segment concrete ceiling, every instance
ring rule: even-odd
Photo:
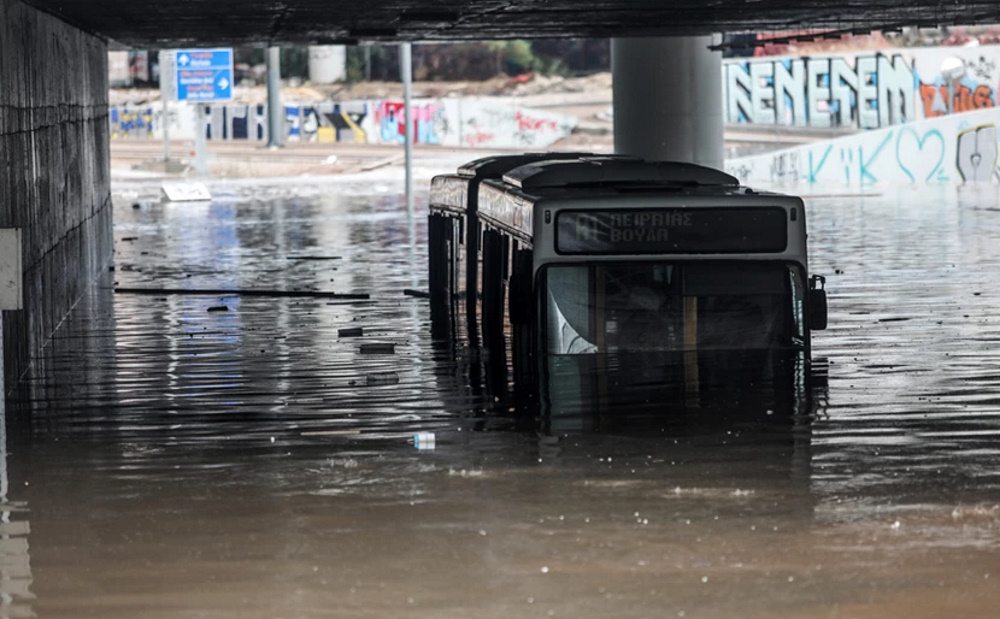
[[[1000,22],[1000,4],[994,0],[363,0],[346,1],[297,0],[31,0],[27,3],[124,47],[150,48],[224,44],[288,44],[381,41],[681,35],[818,28],[857,32],[916,25],[986,24]]]

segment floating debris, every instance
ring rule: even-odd
[[[399,384],[399,376],[396,372],[390,371],[378,372],[370,374],[366,376],[366,384],[367,386]]]
[[[360,347],[360,354],[394,354],[395,350],[395,344],[389,343],[373,343],[371,344],[362,344]]]
[[[286,259],[291,260],[304,260],[319,261],[336,260],[340,260],[343,258],[340,256],[316,256],[296,255],[294,256],[287,256]]]
[[[209,307],[207,311],[210,312],[228,312],[229,310],[228,306],[224,305],[218,305],[220,306],[215,306]]]
[[[361,434],[361,431],[357,429],[342,429],[338,430],[307,431],[300,432],[300,436],[352,436]]]
[[[338,337],[359,337],[363,335],[363,327],[356,327],[354,328],[348,328],[338,329]]]
[[[436,437],[434,433],[430,432],[421,432],[414,435],[412,441],[416,449],[421,450],[433,450],[436,446]]]
[[[322,291],[302,290],[233,289],[199,289],[177,288],[134,288],[128,287],[115,289],[118,294],[146,294],[169,295],[197,295],[275,297],[308,298],[323,298],[367,300],[371,297],[365,293],[358,294],[338,293]],[[127,270],[123,265],[122,269]]]

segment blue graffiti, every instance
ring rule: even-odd
[[[946,143],[944,138],[940,131],[936,129],[929,130],[923,136],[919,136],[914,129],[908,127],[903,129],[899,132],[896,144],[896,151],[897,163],[899,167],[910,180],[911,184],[917,182],[913,172],[904,164],[901,149],[904,135],[912,134],[917,143],[918,150],[922,152],[926,143],[930,140],[934,139],[940,142],[940,150],[938,158],[931,170],[923,181],[929,181],[937,175],[939,180],[947,180],[942,169],[946,147]]]
[[[808,152],[808,159],[809,171],[806,179],[811,183],[817,183],[817,177],[822,169],[830,153],[833,149],[833,144],[828,144],[818,165],[814,166],[813,150]]]
[[[845,183],[849,185],[850,183],[850,171],[852,167],[853,159],[853,149],[849,148],[841,148],[840,152],[840,156],[843,167],[845,178]]]
[[[886,145],[890,142],[894,132],[890,130],[886,136],[867,160],[865,160],[863,146],[858,146],[859,158],[859,180],[864,185],[866,176],[871,183],[877,183],[878,179],[869,169],[878,157]]]

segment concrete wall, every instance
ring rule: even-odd
[[[728,60],[724,62],[723,82],[726,122],[788,126],[880,128],[953,114],[996,107],[1000,102],[998,83],[1000,76],[1000,44],[976,47],[944,47],[900,49],[795,57],[766,57]]]
[[[819,185],[858,189],[886,185],[934,184],[949,183],[1000,183],[998,127],[1000,123],[1000,107],[946,116],[885,129],[862,132],[846,137],[773,152],[763,155],[730,159],[725,164],[726,171],[738,177],[746,184],[760,183],[807,186]]]
[[[486,148],[541,148],[569,135],[578,121],[571,116],[484,100],[447,98],[443,99],[418,99],[413,102],[415,143]],[[318,142],[403,143],[406,123],[401,120],[403,102],[391,100],[364,100],[285,105],[285,142]],[[218,104],[201,106],[207,117],[207,137],[211,140],[267,140],[268,126],[265,105]],[[111,107],[110,122],[112,139],[162,139],[162,108],[160,104],[151,105]],[[192,104],[171,104],[169,135],[174,139],[193,139],[196,125],[196,107]]]
[[[106,44],[16,0],[0,0],[0,227],[22,227],[24,232],[23,252],[25,311],[3,313],[6,386],[10,388],[93,280],[110,263],[112,250],[112,216],[109,173],[108,72]]]

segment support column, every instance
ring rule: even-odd
[[[724,152],[723,139],[724,119],[723,114],[721,52],[712,52],[707,49],[713,42],[713,36],[644,38],[619,38],[612,41],[614,140],[616,153],[637,156],[652,160],[666,160],[696,163],[719,169],[723,168]]]
[[[280,47],[268,47],[266,56],[267,76],[268,122],[269,129],[267,146],[271,148],[278,148],[283,146],[284,132],[284,112],[280,98],[281,83],[280,78]]]
[[[415,123],[412,113],[411,91],[412,83],[412,60],[411,43],[400,44],[400,56],[401,78],[404,89],[404,110],[405,130],[404,134],[405,140],[404,150],[405,154],[405,190],[408,220],[412,223],[414,219],[414,203],[412,161],[412,150],[414,142],[414,133]]]

